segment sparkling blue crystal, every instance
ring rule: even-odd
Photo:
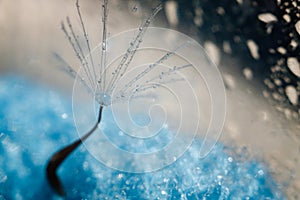
[[[196,152],[200,149],[201,140],[197,138],[188,151],[173,164],[156,172],[140,174],[126,173],[108,168],[97,161],[82,147],[72,154],[63,164],[58,172],[67,193],[67,199],[284,199],[282,192],[263,164],[254,160],[240,159],[243,155],[228,154],[225,150],[232,149],[221,144],[217,145],[206,159],[199,159]],[[45,166],[50,156],[63,146],[78,138],[72,117],[71,101],[69,97],[64,96],[45,86],[41,86],[37,83],[20,77],[10,76],[2,76],[0,82],[0,199],[61,199],[50,189],[45,176]],[[143,148],[149,148],[146,144]],[[111,130],[116,131],[114,126]]]

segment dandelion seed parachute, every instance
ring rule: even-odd
[[[208,90],[213,105],[212,110],[213,114],[200,152],[201,156],[207,155],[218,139],[224,122],[225,112],[225,96],[223,82],[217,69],[210,61],[201,47],[193,40],[177,32],[164,29],[150,29],[149,26],[152,20],[161,9],[162,5],[158,5],[138,30],[125,33],[107,40],[107,21],[108,15],[107,11],[108,1],[103,0],[103,15],[102,20],[103,24],[102,41],[98,47],[92,53],[80,10],[79,1],[75,2],[88,52],[86,57],[70,19],[66,18],[67,26],[62,22],[62,29],[82,66],[81,71],[77,75],[77,80],[100,106],[100,117],[103,106],[111,106],[114,116],[121,116],[116,121],[122,130],[134,138],[128,143],[136,141],[136,137],[140,138],[142,145],[149,146],[160,142],[161,127],[178,124],[179,126],[173,127],[174,133],[170,136],[171,140],[162,148],[151,154],[133,154],[127,150],[119,152],[119,157],[112,157],[106,152],[119,151],[120,147],[102,139],[104,138],[92,139],[98,143],[91,145],[85,144],[92,154],[101,162],[110,167],[129,172],[144,172],[156,170],[172,163],[182,155],[191,144],[194,136],[198,132],[199,122],[199,106],[197,96],[194,90],[199,83],[197,79],[201,79]],[[57,169],[67,156],[97,129],[99,122],[85,135],[80,137],[78,141],[60,150],[51,158],[47,168],[47,176],[50,184],[60,194],[64,194],[59,180],[56,174]],[[150,123],[143,126],[137,126],[131,116],[130,108],[123,104],[119,104],[123,102],[132,103],[133,98],[143,96],[151,96],[155,103],[149,107],[149,113],[159,107],[157,117],[150,116]],[[169,108],[160,101],[152,97],[162,88],[172,96],[176,103],[169,104]],[[78,116],[87,117],[86,108],[81,115],[76,115],[76,106],[73,106],[78,133],[88,132],[85,128],[91,120],[78,119]],[[190,75],[181,73],[189,68],[194,69],[194,84],[188,80]],[[191,135],[184,140],[179,139],[178,135],[182,134],[189,126]],[[173,110],[176,114],[171,114],[169,118],[177,117],[171,125],[167,116],[171,111],[170,106],[178,108]],[[66,66],[67,71],[74,77],[74,72],[70,66]],[[75,96],[80,89],[75,82],[74,92]],[[95,151],[95,145],[102,146],[101,151]],[[126,162],[118,162],[122,158],[129,158]],[[186,105],[192,107],[194,112],[187,110]],[[126,112],[120,113],[123,107],[127,108]],[[95,102],[85,102],[89,105],[95,105]],[[178,88],[184,88],[184,93],[180,92]],[[188,97],[189,104],[183,102]],[[129,46],[123,41],[130,41]],[[180,86],[175,83],[186,83]],[[147,166],[139,164],[147,162]],[[157,40],[155,35],[162,39]],[[88,96],[81,93],[79,96]],[[134,127],[129,130],[125,127]],[[136,102],[132,104],[136,107]],[[82,130],[82,121],[84,126]],[[131,165],[125,164],[131,162]]]
[[[202,84],[203,88],[207,87],[208,96],[210,97],[212,114],[211,122],[205,132],[205,127],[201,127],[203,133],[206,133],[200,151],[200,157],[206,156],[219,138],[224,121],[225,113],[225,96],[223,83],[220,74],[203,50],[195,41],[186,36],[175,31],[164,29],[148,28],[155,15],[163,8],[161,4],[156,7],[152,13],[137,30],[129,31],[107,40],[108,1],[103,1],[103,13],[102,20],[103,24],[102,41],[97,49],[92,51],[80,10],[79,2],[77,0],[76,5],[85,43],[88,50],[87,57],[76,34],[70,19],[66,18],[67,26],[62,22],[62,29],[82,66],[76,77],[73,93],[73,103],[77,101],[76,96],[84,96],[86,105],[100,105],[99,118],[101,118],[103,105],[111,107],[117,124],[125,134],[129,135],[125,143],[137,143],[142,146],[148,146],[151,152],[131,152],[128,148],[124,149],[112,142],[110,136],[102,134],[97,134],[98,138],[92,138],[93,144],[85,143],[85,139],[91,136],[93,132],[97,132],[99,121],[94,125],[90,125],[92,118],[87,118],[89,109],[84,109],[83,113],[78,114],[76,109],[83,107],[73,104],[75,121],[79,134],[86,133],[75,142],[60,150],[51,157],[47,169],[47,176],[50,184],[60,195],[64,194],[61,184],[56,174],[57,169],[68,155],[72,152],[83,142],[96,159],[110,167],[128,172],[150,172],[164,167],[171,164],[181,156],[190,146],[199,127],[199,111],[198,94],[194,90]],[[150,106],[148,110],[150,117],[149,123],[142,126],[136,124],[132,118],[130,103],[139,113],[143,109],[136,109],[138,102],[131,100],[137,97],[152,97],[153,104],[145,103],[147,98],[143,100],[144,107]],[[172,127],[172,135],[160,136],[166,133],[161,131],[164,126]],[[186,135],[184,141],[178,136],[185,132],[190,132],[192,135]],[[75,73],[70,66],[65,67],[73,78]],[[159,90],[169,93],[168,97],[160,97]],[[86,130],[87,125],[93,127],[91,131]],[[78,93],[81,89],[81,85],[86,93]],[[169,98],[168,105],[163,101]],[[156,149],[155,144],[159,145],[161,149]],[[162,142],[167,137],[168,143]],[[186,72],[190,67],[194,70]],[[161,98],[154,98],[155,94]],[[156,116],[152,115],[154,109]],[[92,101],[88,101],[89,96]],[[124,158],[128,159],[120,162]]]
[[[174,158],[179,156],[187,149],[191,142],[199,127],[199,110],[205,110],[204,105],[214,105],[213,112],[219,112],[219,115],[213,115],[214,120],[211,125],[214,132],[208,131],[207,135],[215,140],[207,140],[202,151],[199,149],[203,156],[209,152],[217,139],[218,138],[224,117],[224,86],[216,67],[210,61],[207,57],[204,51],[195,41],[184,35],[172,30],[157,28],[148,28],[143,38],[143,42],[135,52],[135,56],[128,67],[127,73],[116,81],[114,89],[110,96],[112,103],[108,109],[114,116],[116,122],[125,135],[130,135],[135,142],[135,137],[142,138],[148,138],[155,135],[159,138],[159,132],[162,126],[167,125],[174,130],[167,147],[162,154],[168,152],[166,157],[158,156],[160,160],[154,168],[142,166],[138,167],[129,166],[118,162],[119,158],[115,157],[113,162],[108,160],[112,159],[109,154],[101,151],[116,151],[113,146],[108,146],[111,134],[99,133],[94,135],[92,140],[86,141],[86,146],[95,157],[100,161],[106,163],[113,163],[111,167],[116,168],[120,170],[140,172],[156,170],[164,165],[172,163]],[[81,78],[79,78],[75,81],[73,93],[73,105],[75,121],[80,135],[86,130],[95,116],[95,110],[93,105],[97,104],[94,95],[85,90],[85,85],[81,83]],[[107,70],[114,74],[114,69],[118,68],[118,65],[127,51],[127,43],[138,30],[132,30],[120,34],[107,40],[108,48],[110,46]],[[142,125],[137,125],[132,118],[135,114],[139,113],[139,117],[143,113],[149,113]],[[177,135],[183,134],[183,132],[190,132],[190,135],[185,135],[186,141],[179,141]],[[138,155],[134,155],[135,159],[140,160],[140,163],[150,163],[143,159],[147,159],[147,155],[143,155],[137,159]],[[92,141],[100,143],[106,148],[101,149],[91,148],[97,144],[91,144]],[[133,157],[120,152],[119,157],[131,158]],[[79,73],[80,77],[84,76],[83,68]],[[198,100],[205,102],[202,106],[198,104]],[[205,139],[206,130],[200,135]],[[82,105],[83,97],[86,105]],[[157,160],[149,156],[149,160]],[[141,141],[142,145],[149,145]],[[158,35],[162,40],[156,39]],[[205,129],[203,123],[201,129]],[[106,136],[108,141],[104,142]],[[104,138],[99,137],[104,134]],[[209,91],[211,96],[207,94]],[[109,77],[110,73],[106,76]]]

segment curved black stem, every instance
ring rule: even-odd
[[[96,123],[89,132],[88,132],[83,136],[71,144],[63,148],[54,154],[49,161],[46,168],[47,178],[50,185],[56,193],[62,196],[66,196],[61,183],[56,173],[57,169],[61,164],[78,146],[82,144],[82,142],[86,140],[97,128],[101,121],[103,106],[101,105],[99,109],[98,119]]]

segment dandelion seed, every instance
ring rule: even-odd
[[[149,40],[149,33],[153,30],[149,26],[157,14],[162,8],[162,4],[158,4],[148,18],[146,18],[139,28],[134,31],[127,33],[135,33],[134,37],[131,36],[126,47],[121,49],[119,44],[114,44],[107,35],[108,31],[107,23],[108,19],[108,0],[103,0],[102,7],[102,32],[99,47],[92,51],[90,42],[81,13],[79,0],[76,0],[76,7],[82,34],[79,38],[70,20],[67,16],[66,23],[62,22],[61,28],[81,65],[79,72],[77,74],[70,65],[55,52],[54,55],[63,65],[63,70],[69,74],[75,81],[74,88],[76,87],[76,83],[80,83],[83,87],[93,98],[97,104],[98,108],[98,116],[97,120],[90,130],[73,143],[63,148],[53,155],[47,165],[47,177],[49,183],[56,193],[60,195],[65,195],[62,185],[56,173],[57,169],[70,154],[97,130],[101,122],[104,107],[113,107],[113,106],[133,98],[144,98],[156,102],[155,98],[151,94],[154,90],[155,96],[158,90],[170,90],[170,85],[180,83],[186,81],[186,76],[179,74],[189,69],[194,69],[194,63],[199,64],[204,69],[205,81],[210,88],[212,100],[216,99],[221,102],[211,102],[217,106],[214,110],[222,113],[218,115],[217,123],[212,131],[214,132],[213,138],[217,140],[222,128],[225,115],[224,86],[220,75],[215,66],[211,67],[212,63],[206,56],[200,46],[198,46],[181,33],[177,42],[172,42],[172,48],[166,49],[161,47],[154,51],[147,47],[143,47]],[[195,112],[191,113],[187,109],[181,108],[177,112],[182,112],[180,117],[187,116],[191,118],[186,126],[193,129],[195,135],[198,128],[199,111],[197,98],[193,89],[188,81],[185,86],[190,88],[183,91],[184,92],[174,95],[171,90],[171,95],[182,98],[189,99],[189,104],[195,105],[193,108]],[[179,158],[190,145],[192,140],[188,139],[181,141],[172,135],[163,137],[171,139],[175,138],[173,143],[174,147],[169,148],[172,152],[165,152],[168,158],[163,160],[157,167],[161,167],[174,162],[174,157]],[[145,135],[134,134],[135,140],[153,134],[149,132],[157,127],[150,127],[141,128],[141,132]],[[142,57],[143,64],[139,66],[139,55],[144,51],[152,53],[151,61],[144,62],[148,57]],[[109,167],[113,167],[114,163],[114,159],[122,158],[126,159],[126,155],[116,155],[112,158],[109,158],[106,163]],[[143,154],[144,160],[140,163],[148,163],[158,156],[155,156]],[[110,150],[106,143],[102,141],[101,145],[105,152],[109,152]],[[210,142],[205,145],[205,149],[210,150],[214,144]],[[165,31],[166,37],[170,39],[170,34],[175,32]],[[188,45],[192,50],[188,53],[183,51]],[[167,124],[170,125],[165,121],[161,120],[162,124],[158,131]],[[143,141],[139,141],[136,145],[147,146]],[[161,141],[158,141],[154,139],[154,143],[161,144],[165,143]],[[117,54],[116,58],[112,59],[110,54]],[[83,44],[80,43],[80,37],[84,37]],[[182,142],[186,143],[182,148],[179,144]],[[138,167],[138,163],[132,163],[132,166]],[[204,149],[201,155],[208,153]],[[199,73],[197,69],[193,75]],[[210,73],[217,73],[216,77]],[[130,132],[137,132],[135,128]],[[148,164],[145,170],[153,170],[148,168]],[[193,62],[188,61],[191,57]],[[126,132],[120,128],[122,133]],[[127,134],[121,135],[125,138]],[[128,122],[123,118],[124,123]],[[127,164],[133,160],[128,160]],[[189,98],[193,95],[194,99]]]
[[[137,5],[135,5],[133,6],[131,11],[133,12],[137,12],[138,8]]]
[[[103,30],[102,35],[101,61],[100,66],[100,72],[97,76],[93,56],[92,56],[90,44],[86,29],[81,14],[79,0],[77,0],[76,3],[77,12],[85,41],[88,51],[89,59],[91,60],[88,61],[84,51],[73,28],[71,21],[69,17],[66,17],[67,27],[63,21],[61,27],[73,49],[84,70],[84,77],[79,77],[80,80],[89,91],[94,93],[95,97],[99,104],[98,119],[92,129],[82,137],[70,145],[60,150],[52,156],[47,166],[47,177],[50,184],[55,191],[60,195],[65,195],[61,182],[56,174],[56,170],[67,157],[85,140],[97,129],[101,121],[103,107],[112,104],[111,94],[115,87],[116,82],[124,75],[136,52],[143,40],[143,36],[155,15],[162,9],[162,5],[157,6],[153,12],[145,21],[143,25],[139,28],[139,32],[133,41],[131,42],[126,54],[123,57],[120,63],[112,74],[112,77],[108,83],[106,79],[108,71],[105,70],[107,65],[106,61],[107,45],[107,30],[108,8],[108,0],[103,0],[102,9],[103,7],[102,26]],[[131,87],[136,82],[159,64],[161,63],[175,52],[169,52],[155,63],[150,65],[148,69],[144,71],[125,86],[119,93],[119,97],[121,98],[125,97],[123,93]],[[58,54],[53,54],[56,58],[65,63],[65,70],[71,77],[75,78],[77,74]],[[144,91],[148,89],[147,85],[141,88],[137,88],[135,92]],[[166,75],[176,71],[174,70],[167,72]],[[137,6],[133,9],[137,10]],[[87,79],[83,78],[87,76]]]

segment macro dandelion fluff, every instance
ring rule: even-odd
[[[76,0],[76,8],[80,23],[83,40],[78,36],[72,25],[70,18],[66,17],[66,24],[62,21],[62,29],[80,62],[81,67],[77,74],[72,67],[66,64],[65,69],[75,80],[73,94],[73,109],[76,125],[80,138],[69,146],[63,148],[52,156],[47,167],[47,175],[49,183],[58,194],[64,195],[64,191],[57,175],[56,170],[69,154],[75,150],[80,144],[84,143],[89,152],[99,161],[109,167],[128,172],[151,172],[162,168],[176,161],[188,148],[199,130],[204,132],[204,141],[199,152],[200,157],[206,156],[218,140],[224,122],[225,112],[225,98],[223,82],[217,69],[207,56],[201,46],[190,38],[178,32],[166,29],[149,27],[152,20],[162,8],[162,4],[158,5],[138,29],[130,30],[109,38],[107,37],[108,1],[104,0],[102,6],[102,39],[98,47],[92,49],[81,13],[79,1]],[[113,114],[116,123],[121,130],[118,137],[101,133],[90,136],[95,132],[99,132],[106,127],[97,128],[101,122],[104,108]],[[207,90],[208,98],[212,103],[211,110],[211,120],[205,125],[199,123],[200,111],[201,107],[198,102],[200,97],[197,90]],[[87,107],[82,114],[82,109],[75,105],[78,99],[83,100],[85,105],[91,105],[92,112]],[[86,117],[89,112],[97,115],[96,120]],[[178,136],[189,129],[190,134],[182,138]],[[130,148],[133,144],[140,149],[133,152]],[[146,117],[142,114],[148,112],[150,116]],[[166,133],[165,129],[171,129],[170,133]],[[134,121],[132,116],[139,116]],[[91,126],[90,121],[97,121]],[[92,128],[87,132],[87,125]],[[64,60],[60,56],[56,55],[59,59]],[[127,135],[120,138],[120,134]],[[94,138],[86,141],[90,137]]]

